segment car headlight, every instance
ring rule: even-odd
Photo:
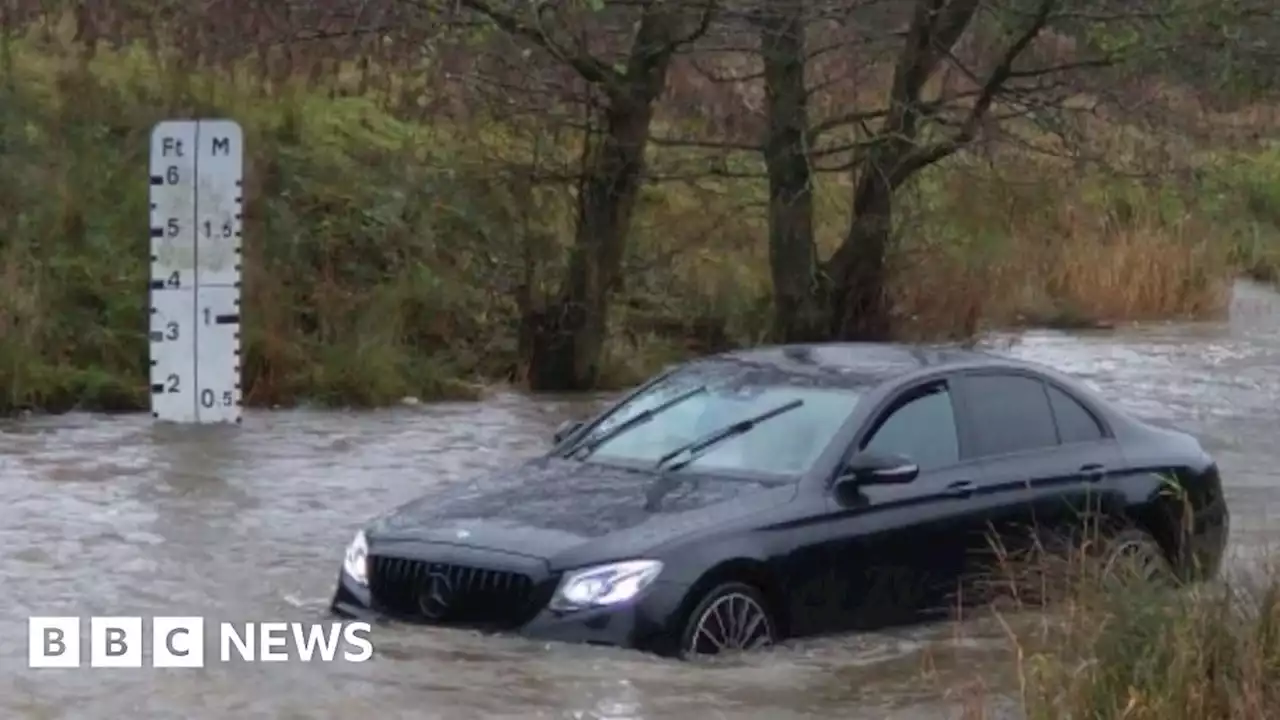
[[[359,530],[346,550],[343,565],[343,569],[346,575],[362,587],[368,586],[367,565],[368,547],[364,530]]]
[[[549,604],[549,608],[555,611],[568,611],[612,605],[628,601],[636,597],[658,577],[664,565],[660,562],[653,560],[634,560],[603,565],[570,572],[564,577]]]

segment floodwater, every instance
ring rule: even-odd
[[[382,412],[249,412],[241,429],[154,427],[147,417],[66,416],[0,424],[0,564],[9,597],[0,619],[0,716],[8,718],[399,718],[708,718],[957,718],[964,690],[980,682],[996,699],[1013,681],[998,627],[984,620],[796,644],[720,666],[691,666],[608,649],[560,646],[423,628],[375,627],[373,660],[365,663],[211,663],[203,669],[88,669],[64,669],[27,669],[26,618],[30,615],[201,615],[213,621],[322,620],[345,544],[362,521],[417,495],[428,487],[541,451],[560,420],[585,411],[587,400],[551,402],[506,394],[482,402],[410,406]],[[1256,285],[1238,285],[1229,322],[1139,327],[1114,332],[1025,334],[1006,351],[1078,373],[1135,412],[1196,432],[1221,461],[1233,511],[1232,550],[1237,559],[1257,555],[1280,526],[1280,296]]]

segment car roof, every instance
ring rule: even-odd
[[[1042,368],[1010,358],[958,345],[848,342],[778,345],[731,351],[704,358],[691,364],[705,366],[709,364],[731,372],[733,367],[779,378],[806,379],[836,386],[860,386],[875,385],[917,372],[930,369],[982,367],[1025,367],[1043,372]]]

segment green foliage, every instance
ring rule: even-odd
[[[0,83],[0,337],[0,409],[144,409],[147,399],[145,170],[151,125],[169,117],[232,116],[246,129],[247,161],[243,383],[249,404],[379,405],[412,395],[424,399],[473,395],[483,383],[521,379],[520,296],[535,306],[557,293],[576,214],[571,184],[530,184],[521,167],[576,168],[578,148],[572,134],[526,121],[494,120],[478,109],[458,120],[405,112],[400,96],[417,92],[408,76],[373,66],[391,89],[361,90],[360,71],[344,61],[322,80],[263,83],[261,68],[245,60],[236,72],[183,70],[170,51],[100,47],[91,61],[66,37],[31,34],[8,44],[9,68]],[[902,246],[894,298],[909,333],[932,337],[962,334],[976,316],[996,325],[1016,320],[1027,300],[1018,288],[1036,286],[1036,303],[1079,305],[1078,297],[1102,298],[1083,312],[1170,313],[1201,306],[1186,297],[1121,298],[1116,288],[1090,285],[1097,272],[1065,276],[1058,268],[1113,262],[1113,252],[1189,259],[1179,224],[1185,212],[1252,213],[1232,237],[1270,243],[1261,217],[1275,209],[1266,172],[1276,159],[1266,152],[1246,174],[1239,159],[1206,166],[1204,182],[1219,183],[1225,201],[1192,205],[1175,189],[1133,188],[1101,178],[1067,178],[1059,169],[1006,158],[1004,168],[960,159],[925,173],[910,190],[897,217]],[[605,386],[626,385],[676,358],[763,340],[770,323],[770,277],[765,243],[767,191],[759,158],[736,154],[722,164],[731,173],[757,175],[649,183],[640,197],[614,308],[604,370]],[[850,189],[847,176],[824,175],[816,188],[817,241],[825,256],[842,240],[849,224]],[[1060,211],[1074,203],[1147,222],[1146,246],[1113,242],[1111,224],[1073,225]],[[706,158],[672,148],[652,148],[651,164],[657,174],[686,172]],[[1171,277],[1183,266],[1147,262]],[[1146,211],[1154,198],[1169,206],[1154,215]],[[1254,201],[1232,203],[1243,187]],[[1202,263],[1202,273],[1221,272],[1214,263]]]
[[[553,294],[574,214],[564,185],[529,186],[510,170],[540,154],[545,164],[572,164],[573,146],[549,146],[542,134],[513,124],[410,122],[391,112],[382,96],[334,94],[332,87],[294,87],[263,91],[245,77],[200,72],[184,75],[138,47],[101,52],[83,67],[73,46],[26,37],[13,42],[14,71],[0,89],[0,150],[6,158],[0,184],[0,410],[146,407],[146,167],[150,127],[163,118],[188,116],[233,116],[246,128],[247,163],[243,379],[248,403],[274,405],[308,401],[344,405],[380,405],[410,396],[430,399],[473,395],[481,383],[519,377],[517,291],[528,280],[534,300]],[[634,285],[619,317],[624,324],[612,350],[611,382],[625,384],[701,344],[725,345],[723,318],[746,291],[754,304],[767,290],[760,268],[712,257],[691,236],[733,235],[740,248],[751,240],[730,222],[736,206],[727,205],[707,221],[707,203],[717,203],[717,190],[670,186],[647,193],[638,211],[637,250],[626,262]],[[670,233],[681,222],[690,234]]]
[[[147,364],[145,293],[148,272],[145,249],[146,183],[138,181],[145,169],[149,127],[169,114],[201,114],[235,116],[246,128],[252,183],[247,210],[245,364],[248,397],[262,402],[288,403],[305,396],[332,402],[379,405],[409,395],[434,397],[470,392],[457,378],[500,373],[514,351],[493,340],[491,312],[500,305],[486,279],[491,267],[465,274],[451,271],[481,262],[484,250],[502,246],[511,223],[491,209],[507,206],[505,194],[458,154],[466,147],[425,127],[395,121],[367,98],[325,98],[318,93],[259,98],[212,77],[181,78],[180,89],[165,88],[162,74],[137,51],[103,56],[86,71],[58,64],[56,55],[27,41],[18,44],[19,74],[0,102],[0,130],[6,158],[0,193],[5,198],[3,258],[11,276],[0,304],[0,317],[9,325],[0,359],[6,392],[0,406],[142,408]]]
[[[1064,608],[1051,614],[1038,633],[1016,635],[1025,714],[1034,720],[1126,717],[1135,720],[1207,720],[1221,718],[1264,718],[1280,699],[1280,637],[1276,621],[1280,616],[1280,594],[1274,580],[1238,578],[1229,583],[1174,592],[1139,583],[1129,583],[1111,590],[1092,586],[1077,588]]]
[[[1216,229],[1230,239],[1235,263],[1255,279],[1271,282],[1280,281],[1280,143],[1268,143],[1258,150],[1247,152],[1236,151],[1213,154],[1199,171],[1191,201],[1198,210],[1214,220]]]

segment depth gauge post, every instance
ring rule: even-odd
[[[240,314],[243,160],[243,132],[238,123],[229,119],[161,121],[152,129],[150,155],[150,234],[151,238],[150,323],[150,387],[154,419],[179,423],[239,423],[241,419]]]

